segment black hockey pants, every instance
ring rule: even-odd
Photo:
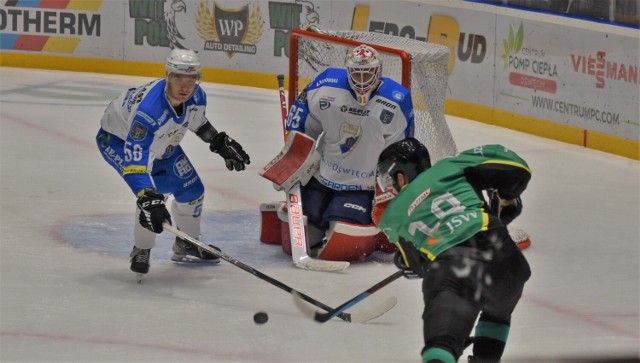
[[[491,221],[489,231],[479,233],[467,241],[444,252],[433,262],[423,281],[423,291],[425,306],[423,315],[425,348],[438,347],[448,350],[457,358],[463,353],[465,340],[469,337],[479,313],[493,321],[509,325],[511,320],[511,315],[522,294],[523,288],[531,273],[528,263],[522,253],[511,239],[507,230],[502,224]]]

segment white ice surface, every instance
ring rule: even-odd
[[[104,162],[94,142],[103,108],[122,90],[150,80],[146,78],[22,69],[2,67],[0,71],[0,164],[1,168],[0,301],[0,362],[37,361],[180,362],[418,362],[422,345],[422,302],[420,282],[401,278],[352,308],[367,308],[395,294],[400,301],[393,310],[368,324],[349,324],[336,319],[320,325],[299,314],[288,293],[224,261],[215,266],[186,266],[169,262],[171,235],[162,234],[152,254],[152,268],[141,285],[136,283],[128,262],[134,218],[134,197],[119,176]],[[532,234],[533,244],[525,253],[534,273],[515,312],[504,361],[530,361],[535,357],[552,360],[568,357],[638,356],[640,340],[639,307],[640,163],[629,159],[453,117],[447,117],[459,150],[486,143],[500,143],[520,153],[533,169],[533,178],[524,196],[524,213],[514,224]],[[246,172],[231,172],[195,135],[189,134],[182,143],[206,186],[202,240],[219,245],[224,251],[264,273],[331,306],[336,306],[396,271],[385,259],[353,265],[343,273],[312,272],[295,269],[279,247],[258,242],[259,203],[283,199],[257,171],[280,150],[282,139],[277,91],[204,83],[209,102],[208,115],[217,129],[226,131],[243,144],[253,161]],[[256,311],[268,311],[270,319],[266,325],[256,326],[251,318]]]

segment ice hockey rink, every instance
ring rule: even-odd
[[[1,202],[0,273],[0,362],[419,362],[422,345],[422,284],[417,280],[399,279],[354,306],[350,311],[369,308],[394,295],[399,299],[396,307],[368,324],[350,324],[336,318],[322,325],[301,314],[295,307],[290,294],[223,260],[219,265],[180,265],[169,260],[173,236],[165,231],[152,251],[151,271],[139,285],[129,267],[135,199],[117,173],[104,162],[94,142],[104,108],[121,90],[147,82],[149,78],[0,67]],[[459,150],[483,144],[500,143],[520,153],[530,164],[534,177],[523,195],[524,213],[513,224],[532,235],[533,245],[525,251],[533,272],[515,314],[503,362],[551,362],[599,359],[603,362],[638,361],[640,347],[639,288],[640,162],[630,159],[449,116],[447,120]],[[203,240],[221,247],[224,252],[266,274],[330,306],[337,306],[397,271],[384,255],[353,265],[341,274],[298,270],[278,246],[262,244],[258,239],[260,203],[284,199],[257,171],[282,148],[278,91],[204,83],[209,103],[207,113],[214,126],[239,141],[252,158],[246,172],[227,172],[222,159],[191,133],[182,143],[206,186],[203,219]],[[269,313],[268,324],[254,325],[253,315],[260,310]]]

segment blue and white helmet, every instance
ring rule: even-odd
[[[168,77],[170,73],[189,75],[197,75],[199,79],[201,75],[201,64],[196,54],[193,50],[181,49],[173,49],[166,60],[166,76]]]

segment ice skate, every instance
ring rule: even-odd
[[[173,255],[170,260],[177,262],[196,262],[215,263],[219,263],[220,259],[216,256],[201,248],[183,239],[176,237],[175,241],[172,248],[173,250]],[[208,245],[212,248],[218,251],[222,251],[219,248],[212,245]]]
[[[132,251],[130,255],[131,259],[131,264],[130,268],[136,275],[138,282],[140,283],[144,274],[148,273],[150,265],[149,263],[150,255],[150,249],[141,249],[134,246]]]

